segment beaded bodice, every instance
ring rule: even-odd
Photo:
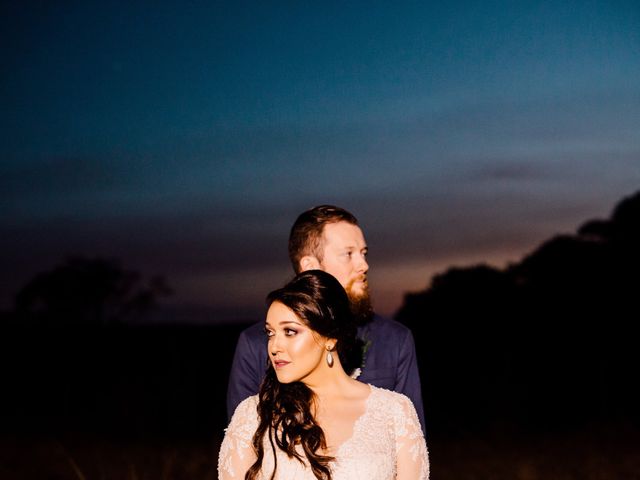
[[[428,452],[416,412],[410,400],[402,394],[371,386],[371,393],[367,399],[364,413],[355,422],[352,436],[338,447],[334,455],[335,459],[331,466],[333,480],[382,480],[403,479],[427,480],[429,476]],[[220,451],[218,467],[220,480],[242,479],[246,470],[255,460],[251,439],[258,425],[257,410],[257,395],[246,399],[238,406],[228,428]],[[285,452],[276,448],[277,464],[276,479],[315,479],[311,469],[294,458],[288,458]],[[274,468],[274,458],[268,441],[265,437],[265,456],[262,469],[262,478],[269,478]]]

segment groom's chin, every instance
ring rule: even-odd
[[[369,322],[373,316],[373,310],[371,301],[368,290],[364,290],[360,295],[353,295],[354,292],[350,292],[349,297],[351,309],[352,312],[358,325],[363,325]]]

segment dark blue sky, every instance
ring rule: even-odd
[[[120,258],[125,266],[150,274],[164,273],[176,290],[172,304],[210,306],[226,318],[260,311],[264,295],[291,275],[285,252],[288,229],[299,212],[318,203],[338,203],[359,216],[371,247],[371,273],[375,304],[385,314],[398,308],[404,291],[425,288],[431,275],[452,266],[487,261],[499,266],[515,261],[553,233],[573,231],[585,219],[607,216],[618,200],[640,188],[640,8],[636,1],[586,1],[554,2],[386,2],[254,2],[43,2],[3,7],[0,15],[2,124],[0,200],[2,204],[0,302],[6,308],[17,290],[38,271],[52,267],[70,253]]]

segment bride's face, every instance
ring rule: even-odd
[[[265,328],[268,338],[268,349],[269,357],[278,379],[282,383],[289,383],[297,381],[307,382],[319,369],[323,368],[324,363],[326,339],[312,330],[290,309],[282,303],[275,301],[271,305],[267,313]]]

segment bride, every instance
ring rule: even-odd
[[[340,480],[355,479],[378,480],[404,479],[427,480],[429,475],[428,453],[417,415],[411,401],[404,395],[359,382],[344,372],[353,362],[351,353],[356,352],[356,330],[345,291],[335,278],[321,270],[310,270],[299,274],[283,288],[271,292],[267,299],[269,306],[265,325],[270,363],[259,394],[245,399],[237,408],[226,431],[218,459],[219,479],[309,479]]]

